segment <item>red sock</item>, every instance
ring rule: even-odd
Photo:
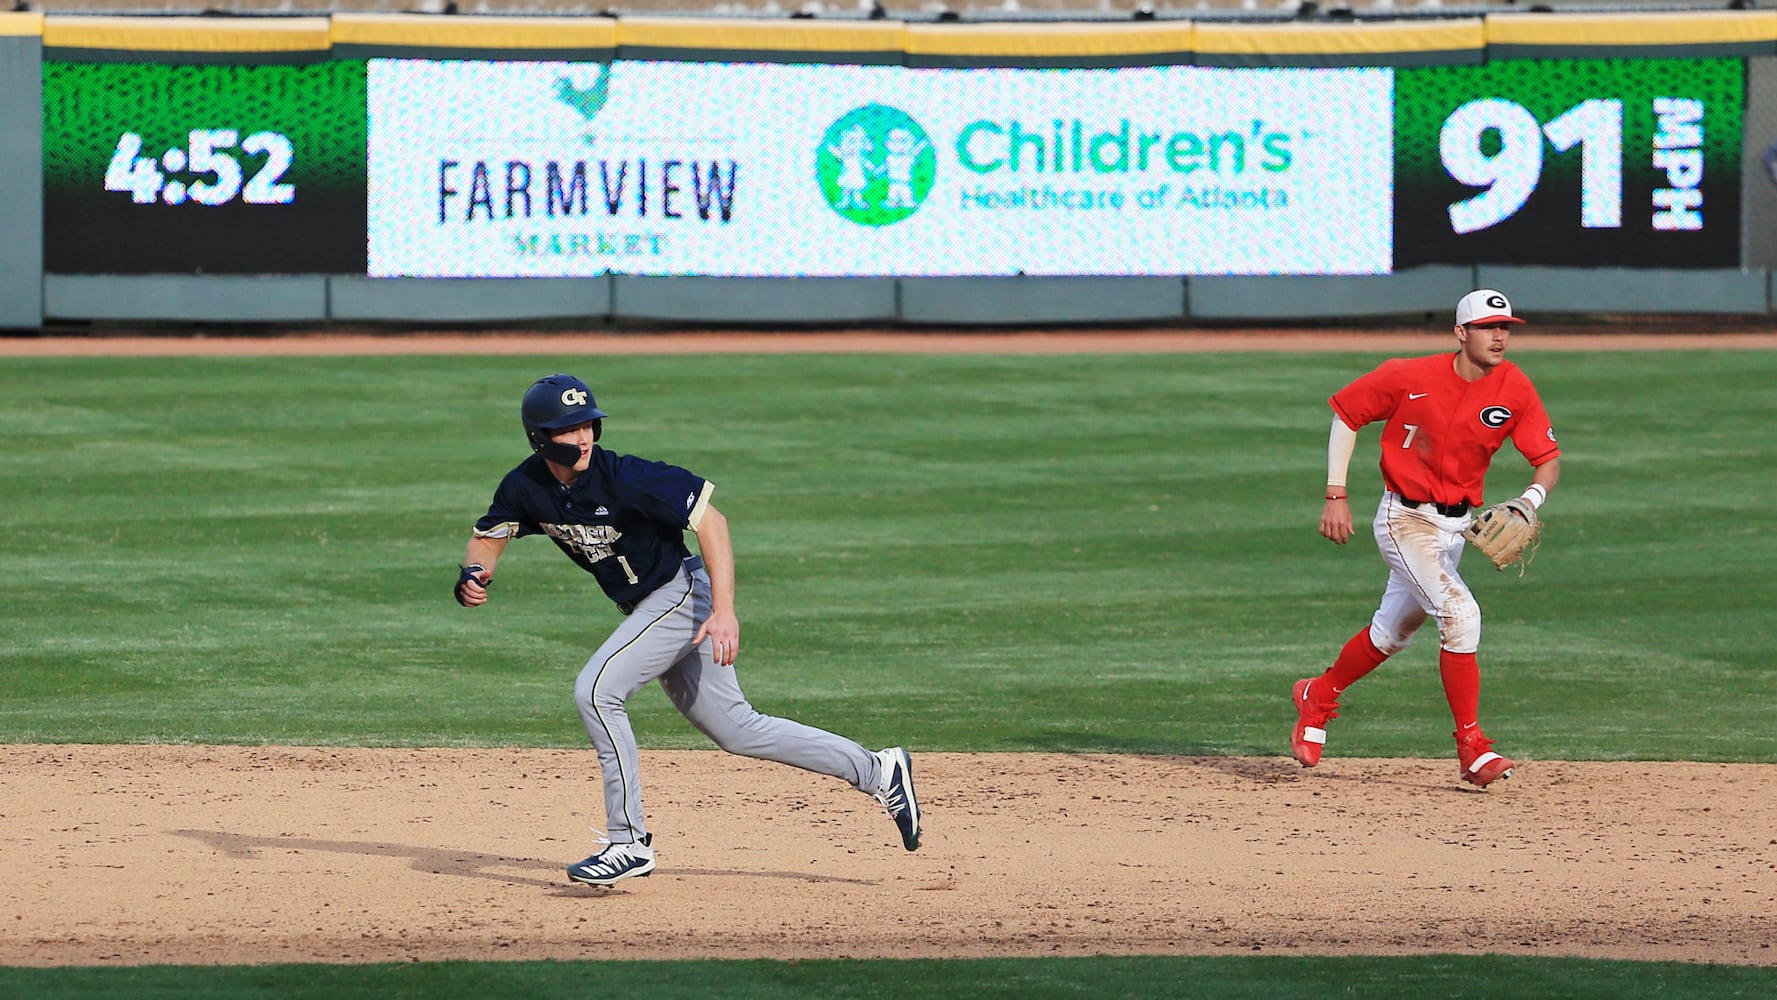
[[[1445,694],[1451,710],[1459,738],[1477,727],[1480,678],[1476,653],[1458,653],[1445,649],[1440,651],[1440,672]]]
[[[1367,626],[1351,638],[1343,647],[1334,663],[1321,677],[1329,683],[1326,688],[1316,693],[1330,700],[1336,699],[1344,690],[1380,665],[1390,655],[1379,650],[1370,639],[1369,630]]]

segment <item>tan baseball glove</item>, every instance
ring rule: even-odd
[[[1485,555],[1499,571],[1521,561],[1526,567],[1540,540],[1541,527],[1536,509],[1522,497],[1483,508],[1475,517],[1464,533],[1470,543]]]

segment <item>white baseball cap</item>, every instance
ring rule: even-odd
[[[1514,316],[1509,300],[1500,292],[1492,289],[1477,289],[1464,296],[1456,306],[1455,316],[1456,324],[1460,326],[1475,324],[1506,323],[1522,323],[1526,321]]]

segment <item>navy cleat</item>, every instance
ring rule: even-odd
[[[655,855],[651,847],[651,834],[644,836],[640,842],[625,844],[612,844],[603,851],[567,868],[567,874],[570,881],[597,886],[610,886],[629,877],[646,877],[656,868]]]
[[[912,778],[910,757],[903,748],[893,747],[876,752],[880,765],[880,777],[876,797],[899,828],[905,850],[916,851],[920,844],[920,813]]]

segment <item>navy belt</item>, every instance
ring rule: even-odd
[[[1447,505],[1401,497],[1400,502],[1408,507],[1417,509],[1423,506],[1429,506],[1433,508],[1441,515],[1449,517],[1457,517],[1466,515],[1474,506],[1466,501],[1460,503]]]
[[[699,556],[689,556],[684,561],[684,566],[687,574],[694,574],[698,571],[703,569],[704,564]],[[620,613],[627,616],[633,613],[640,601],[635,602],[619,603],[616,606]]]

